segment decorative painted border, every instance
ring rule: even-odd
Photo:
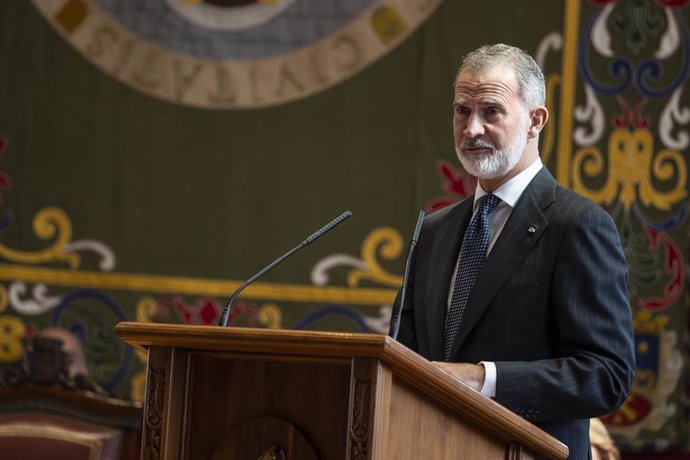
[[[0,281],[22,280],[28,283],[42,283],[50,285],[124,291],[168,293],[172,294],[228,297],[242,283],[238,281],[226,281],[195,278],[162,276],[139,274],[105,273],[88,271],[80,271],[4,264],[0,264]],[[346,304],[379,306],[389,304],[394,300],[396,289],[333,287],[322,287],[306,285],[257,282],[243,291],[241,298],[318,303],[342,303]]]

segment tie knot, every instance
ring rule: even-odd
[[[479,208],[478,212],[484,215],[488,215],[493,211],[500,201],[500,199],[495,195],[491,194],[487,194],[480,199]]]

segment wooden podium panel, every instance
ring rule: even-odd
[[[119,323],[115,333],[126,342],[149,353],[142,450],[145,459],[250,459],[279,458],[304,460],[315,459],[533,459],[536,455],[558,459],[567,458],[566,446],[502,406],[472,390],[415,353],[385,335],[156,324]]]
[[[190,357],[190,384],[188,396],[189,427],[205,427],[200,431],[189,437],[189,458],[212,458],[214,445],[218,445],[233,429],[258,416],[272,416],[289,422],[310,439],[322,458],[336,458],[345,450],[346,432],[341,428],[346,426],[348,418],[349,384],[350,369],[348,363],[281,361],[269,357],[249,359],[242,355],[193,353]]]
[[[396,402],[390,413],[390,430],[394,432],[415,434],[411,439],[401,435],[399,442],[391,443],[387,455],[380,458],[433,458],[502,459],[506,458],[506,445],[497,437],[460,417],[449,408],[430,399],[403,381],[393,386],[393,398]],[[438,443],[438,433],[442,433],[445,439],[443,443]]]

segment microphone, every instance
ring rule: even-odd
[[[312,243],[317,239],[348,218],[353,214],[348,210],[308,237],[301,243],[285,254],[274,261],[251,278],[243,283],[232,295],[228,301],[221,315],[218,325],[223,327],[227,326],[228,321],[234,300],[242,290],[279,264],[284,260],[305,246]]]
[[[422,222],[425,216],[425,212],[420,210],[415,229],[408,250],[405,267],[403,282],[401,289],[400,296],[398,304],[394,306],[391,316],[389,331],[389,336],[394,339],[397,339],[400,326],[400,322],[402,307],[404,302],[411,260],[421,231]]]

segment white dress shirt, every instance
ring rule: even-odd
[[[533,163],[517,175],[492,192],[501,200],[489,216],[490,234],[488,252],[489,254],[503,229],[518,200],[528,185],[541,169],[543,165],[541,160],[538,156]],[[481,393],[488,397],[494,397],[496,393],[496,367],[494,362],[481,362],[485,369],[485,378]],[[477,211],[479,200],[487,193],[478,182],[475,193],[473,207],[473,218]],[[456,268],[452,277],[447,302],[447,307],[449,310],[454,285],[458,269],[459,259],[456,263]]]

